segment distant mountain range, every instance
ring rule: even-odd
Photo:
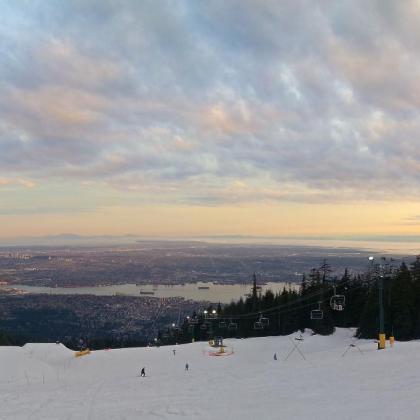
[[[419,253],[420,251],[420,235],[384,235],[332,236],[262,236],[240,235],[217,235],[201,236],[179,237],[147,237],[139,235],[130,234],[122,235],[93,235],[93,236],[70,233],[61,233],[63,234],[40,236],[26,236],[11,238],[0,238],[0,247],[17,246],[84,246],[130,244],[138,243],[189,242],[235,243],[246,244],[298,245],[303,245],[307,244],[313,246],[316,242],[318,246],[327,246],[328,241],[331,245],[338,246],[332,242],[348,242],[347,246],[354,248],[359,248],[361,242],[368,243],[402,243],[419,244]]]
[[[106,235],[90,236],[68,233],[63,233],[63,234],[44,236],[32,236],[0,239],[0,246],[46,246],[69,245],[101,245],[112,244],[133,243],[140,237],[131,235],[124,235],[120,236]]]

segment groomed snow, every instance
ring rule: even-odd
[[[169,347],[123,349],[93,352],[87,356],[75,358],[74,353],[59,344],[29,344],[23,347],[0,347],[0,419],[62,420],[102,419],[238,419],[242,420],[299,419],[405,419],[420,419],[420,342],[396,343],[395,348],[378,351],[374,342],[362,340],[357,342],[364,355],[355,347],[350,347],[353,331],[340,329],[331,337],[304,335],[304,341],[295,341],[296,334],[289,337],[273,337],[226,341],[234,350],[234,355],[222,357],[208,356],[206,343],[198,343]],[[297,343],[306,360],[295,350],[288,359],[283,360]],[[144,365],[147,378],[137,376]],[[272,359],[275,352],[279,360]],[[190,369],[185,371],[186,362]]]

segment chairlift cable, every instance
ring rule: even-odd
[[[290,301],[292,302],[287,302],[276,306],[260,310],[261,311],[255,311],[240,315],[236,315],[234,319],[246,318],[256,316],[263,313],[267,313],[274,312],[274,311],[278,314],[277,309],[282,309],[283,307],[287,307],[293,305],[294,305],[298,302]],[[300,302],[309,300],[310,299],[317,297],[323,294],[323,290],[318,290],[318,291],[309,295],[307,295],[299,299]],[[343,285],[350,283],[354,279],[350,279],[345,282],[343,282]],[[225,317],[232,318],[234,317],[233,316],[227,316]]]
[[[298,301],[293,302],[289,302],[275,306],[276,307],[267,308],[257,312],[249,312],[244,314],[232,315],[224,315],[226,318],[238,320],[243,319],[247,319],[252,318],[260,314],[264,313],[268,313],[275,312],[276,315],[279,315],[313,306],[313,302],[303,305],[300,303],[319,296],[322,294],[320,290],[317,292],[306,296]],[[377,280],[369,280],[363,284],[354,287],[353,290],[357,290],[365,286],[366,283],[370,286]],[[325,303],[328,302],[330,298],[327,298],[319,302]],[[292,305],[294,306],[291,309],[281,310],[282,308],[286,308]],[[344,285],[348,283],[354,279],[350,279],[342,284]]]

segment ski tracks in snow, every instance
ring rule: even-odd
[[[95,407],[95,405],[97,398],[104,386],[107,380],[103,380],[99,385],[94,388],[94,390],[89,398],[89,406],[88,410],[87,417],[88,420],[92,420]]]

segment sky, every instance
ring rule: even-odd
[[[420,235],[420,1],[358,0],[338,1],[262,0],[119,1],[97,0],[0,0],[0,238],[59,234],[66,232],[88,235],[115,235],[130,234],[150,236],[231,235],[315,236],[330,235]]]

